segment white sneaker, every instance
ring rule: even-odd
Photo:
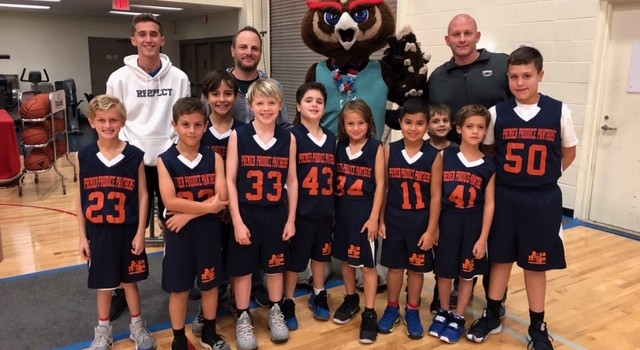
[[[254,334],[254,328],[252,324],[248,313],[245,310],[236,321],[236,334],[238,349],[243,350],[254,350],[258,348],[257,340]]]
[[[153,337],[150,332],[146,328],[146,324],[144,320],[141,320],[134,323],[131,323],[129,327],[130,329],[130,338],[135,344],[135,350],[156,350],[156,343]]]
[[[100,326],[100,325],[94,328],[94,339],[90,346],[89,350],[106,350],[112,347],[113,345],[112,330],[112,326]]]
[[[289,335],[289,331],[287,326],[284,320],[284,316],[278,304],[274,304],[269,312],[268,323],[268,328],[271,332],[271,340],[278,344],[287,342]]]

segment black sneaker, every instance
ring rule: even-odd
[[[471,326],[467,332],[467,339],[478,343],[482,342],[486,340],[489,334],[494,334],[498,333],[502,331],[502,326],[499,317],[495,317],[486,309],[484,309],[482,317],[474,321]]]
[[[353,316],[360,311],[359,302],[360,304],[359,295],[356,293],[352,295],[346,295],[343,302],[334,314],[333,321],[338,324],[345,324],[351,321]],[[376,328],[377,330],[377,323]]]
[[[292,299],[288,299],[284,298],[282,305],[282,313],[284,317],[284,321],[288,329],[293,331],[298,329],[298,321],[295,312],[295,303]]]
[[[377,337],[377,316],[375,310],[365,310],[362,314],[362,320],[360,328],[359,337],[360,343],[366,344],[370,344],[375,342]]]
[[[214,332],[213,327],[209,328],[204,328],[200,340],[200,344],[203,348],[211,350],[230,350],[230,347],[224,340],[221,336]]]
[[[191,300],[199,300],[201,297],[200,289],[199,291],[196,287],[192,287],[189,292],[188,299]]]
[[[174,337],[171,347],[171,350],[189,350],[187,338],[186,336],[182,336],[180,337]]]
[[[527,338],[529,342],[528,347],[529,350],[552,350],[554,349],[551,343],[553,339],[548,333],[546,322],[539,321],[534,325],[529,327],[528,332],[528,336]]]
[[[124,291],[123,289],[117,289],[113,291],[111,304],[109,316],[110,321],[113,321],[117,319],[127,307],[127,303]]]
[[[258,305],[265,308],[269,308],[270,306],[270,302],[268,292],[264,285],[260,284],[253,286],[251,292],[251,296]]]

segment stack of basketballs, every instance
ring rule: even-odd
[[[25,169],[31,171],[45,170],[51,167],[54,160],[54,154],[52,142],[54,140],[53,135],[64,130],[64,120],[60,118],[50,118],[51,108],[48,94],[37,94],[21,103],[20,108],[20,116],[23,120],[22,143],[25,146],[31,146],[23,148],[25,150],[24,165]],[[64,152],[66,152],[66,143],[64,146]],[[60,122],[56,123],[58,119],[62,122],[60,126]],[[58,130],[61,126],[62,130]]]

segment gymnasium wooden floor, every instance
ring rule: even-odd
[[[557,349],[640,349],[640,242],[579,225],[564,231],[569,269],[548,273],[546,318]],[[58,268],[82,263],[77,254],[77,238],[75,198],[78,184],[73,182],[71,165],[61,159],[57,162],[66,178],[67,194],[63,196],[60,180],[53,170],[40,175],[39,184],[33,184],[33,174],[28,175],[24,183],[23,196],[19,197],[17,188],[0,188],[0,233],[2,240],[4,259],[0,264],[0,278]],[[291,333],[289,342],[278,346],[270,342],[266,328],[267,309],[254,310],[256,331],[261,349],[354,349],[358,348],[381,349],[413,349],[422,348],[445,349],[451,346],[427,335],[422,340],[411,340],[406,336],[404,325],[399,325],[392,335],[380,335],[375,345],[363,346],[357,342],[359,321],[342,326],[329,322],[317,322],[305,306],[307,297],[299,297],[297,311],[301,328]],[[526,349],[525,335],[528,322],[528,311],[522,272],[516,266],[512,274],[503,333],[490,336],[489,341],[482,344],[473,344],[464,339],[454,347],[458,349]],[[234,323],[230,315],[218,319],[218,331],[235,347]],[[467,312],[467,326],[481,311],[484,305],[482,288],[476,288],[474,299]],[[334,311],[342,301],[343,290],[341,286],[330,290],[329,306]],[[155,333],[159,349],[170,349],[171,331],[166,330]],[[423,305],[430,303],[433,281],[430,274],[426,279],[422,295]],[[386,303],[386,293],[380,293],[376,309],[380,317]],[[123,340],[115,344],[114,349],[134,349],[131,341]],[[425,329],[430,325],[431,316],[423,307],[422,318]],[[198,347],[197,339],[188,331],[191,341]]]

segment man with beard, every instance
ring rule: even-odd
[[[238,31],[232,38],[231,54],[234,59],[235,67],[226,69],[234,75],[238,82],[238,92],[234,106],[231,113],[234,118],[246,124],[253,120],[254,115],[248,105],[246,97],[249,87],[255,80],[268,78],[267,74],[257,68],[261,60],[262,48],[262,39],[260,33],[253,26],[246,26]],[[286,103],[284,103],[277,120],[277,125],[283,126],[288,128],[292,125],[287,112]],[[278,82],[279,88],[283,91],[282,85]]]

